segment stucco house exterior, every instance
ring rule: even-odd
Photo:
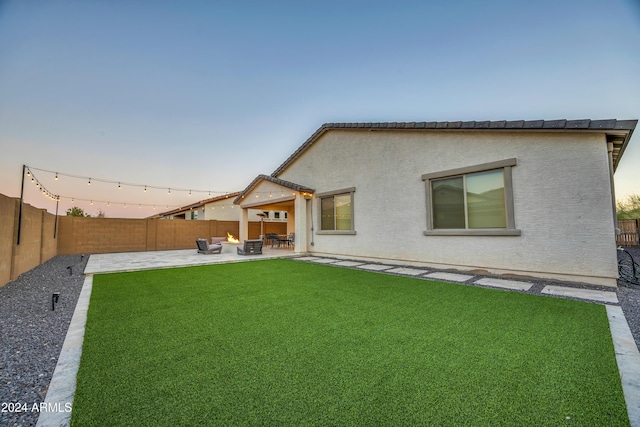
[[[514,277],[536,277],[616,287],[615,202],[613,176],[638,120],[538,120],[523,121],[372,123],[328,123],[323,125],[271,174],[258,176],[234,201],[241,209],[240,239],[248,237],[249,209],[276,209],[288,212],[288,232],[295,232],[295,252],[368,260],[398,260],[436,268],[475,271]]]

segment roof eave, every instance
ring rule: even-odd
[[[596,120],[587,119],[571,120],[561,119],[557,120],[474,121],[436,122],[382,122],[360,123],[325,123],[319,128],[290,156],[270,175],[276,178],[292,163],[299,157],[326,132],[330,130],[368,130],[372,131],[385,130],[412,130],[461,131],[566,131],[591,132],[602,132],[613,131],[625,133],[625,138],[620,150],[614,159],[614,171],[616,168],[639,120],[618,120],[614,119]]]

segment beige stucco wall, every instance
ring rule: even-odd
[[[201,208],[198,213],[198,219],[200,220],[241,221],[241,208],[238,206],[233,204],[234,198],[228,198],[209,203],[204,206],[204,209]],[[262,219],[257,214],[264,210],[259,209],[249,209],[249,221],[259,221]],[[270,211],[270,217],[264,221],[276,221],[287,222],[282,213],[281,215],[281,219],[275,219],[273,212],[276,211]],[[264,196],[268,198],[268,194],[264,195],[262,201],[266,200]],[[279,197],[281,193],[278,191],[277,196]]]
[[[492,272],[551,278],[614,286],[617,275],[615,242],[605,134],[560,132],[451,132],[331,130],[324,135],[282,173],[279,178],[314,188],[318,193],[354,187],[355,235],[313,235],[314,246],[308,245],[308,252],[370,258],[396,259],[459,269],[482,269]],[[426,224],[425,184],[420,178],[424,174],[501,160],[516,157],[518,164],[513,169],[515,227],[521,230],[521,236],[425,236]],[[313,201],[313,225],[318,229],[318,201]]]

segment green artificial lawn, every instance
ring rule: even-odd
[[[605,309],[601,305],[284,260],[265,260],[248,262],[95,276],[72,416],[73,426],[318,425],[456,425],[537,425],[629,425]]]

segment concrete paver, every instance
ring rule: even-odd
[[[425,277],[436,279],[451,281],[458,282],[464,282],[468,280],[473,278],[475,276],[455,273],[441,272],[433,272],[435,273],[426,274]]]
[[[391,268],[393,267],[389,265],[379,264],[363,264],[365,265],[361,265],[357,268],[362,269],[376,271],[383,271]]]
[[[330,264],[334,263],[339,260],[328,258],[319,258],[315,260],[310,261],[312,262],[322,264]]]
[[[55,410],[41,411],[36,427],[46,427],[69,426],[71,417],[71,412],[76,386],[76,381],[82,350],[87,314],[92,288],[93,276],[86,276],[70,324],[61,352],[48,389],[44,401],[48,408],[54,408]]]
[[[365,263],[353,261],[347,261],[339,261],[332,264],[335,265],[347,267],[353,267],[362,265]]]
[[[603,291],[588,289],[549,285],[544,287],[541,293],[545,294],[554,295],[567,296],[609,303],[619,303],[616,293],[612,291]]]
[[[521,290],[526,291],[530,289],[533,284],[526,282],[509,280],[492,278],[483,278],[475,281],[475,283],[481,285],[513,290]]]
[[[401,274],[404,275],[417,276],[425,273],[426,271],[425,270],[408,268],[406,267],[399,267],[384,271],[387,273]]]
[[[606,308],[613,340],[617,363],[619,368],[624,395],[631,426],[640,426],[640,353],[637,347],[621,307],[617,306],[607,305]]]

